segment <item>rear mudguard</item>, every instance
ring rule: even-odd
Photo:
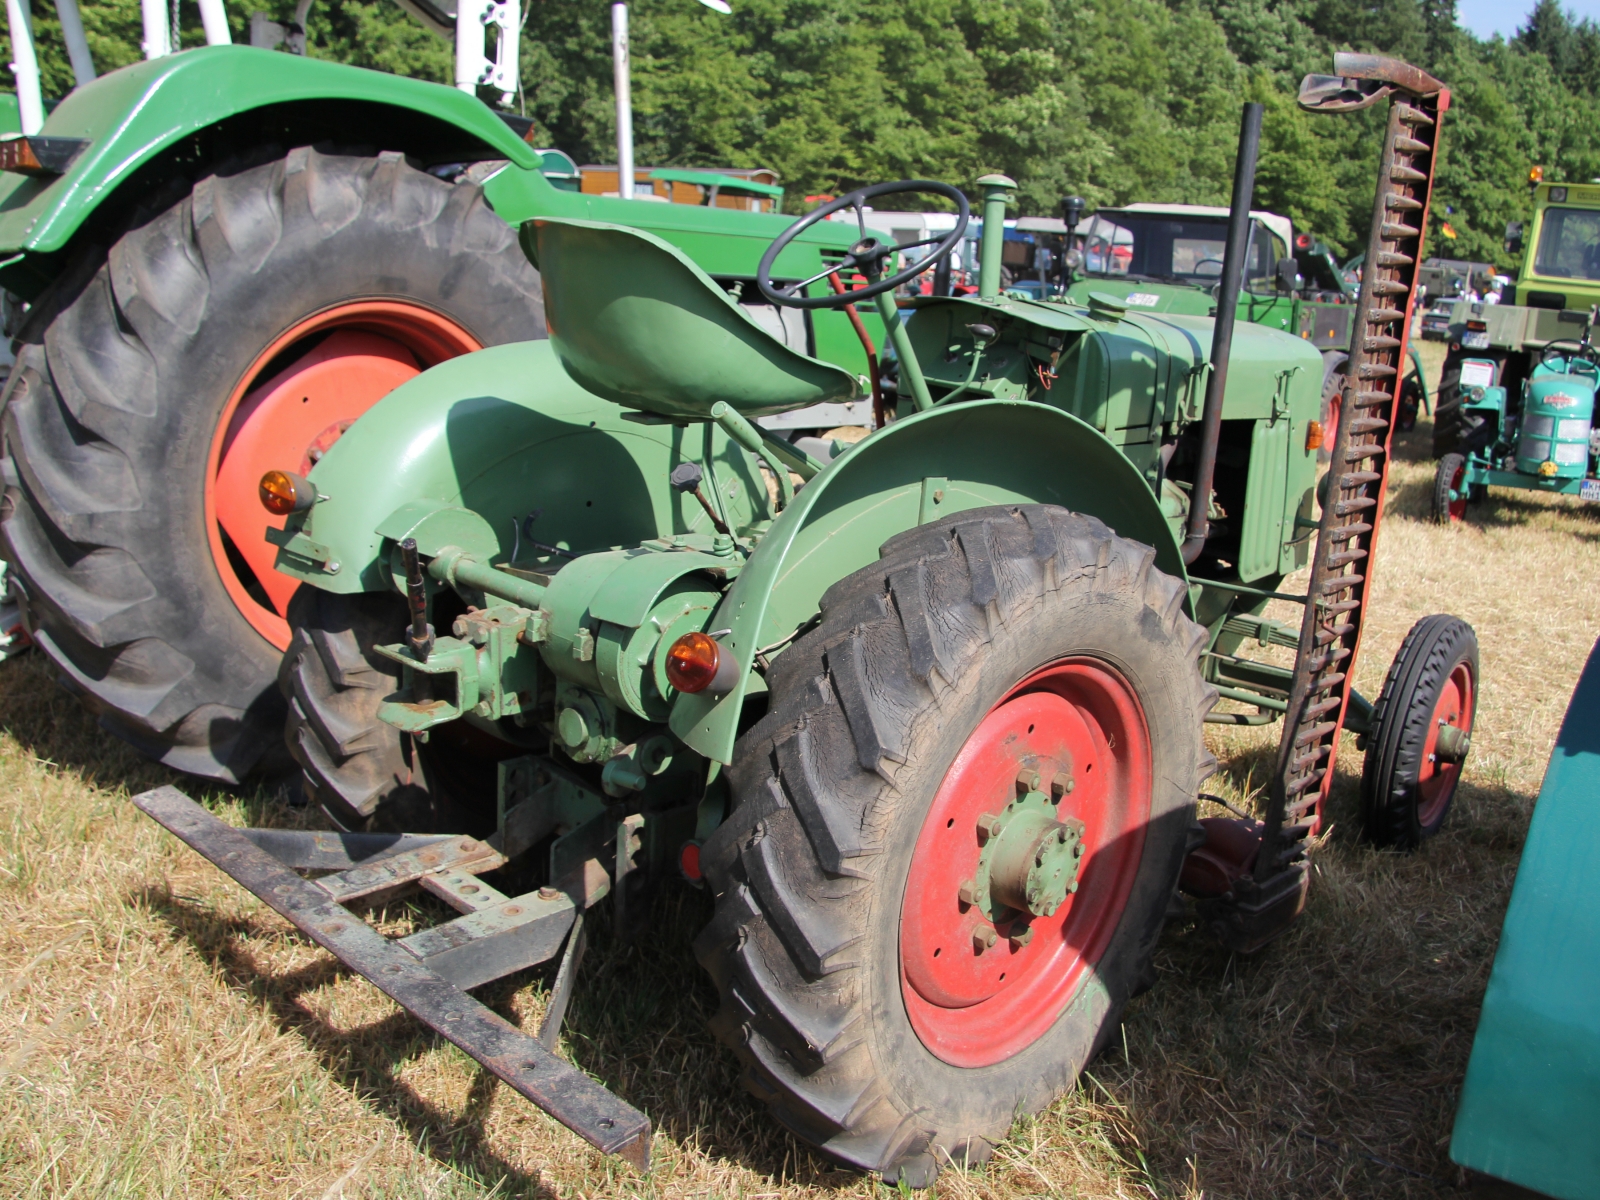
[[[542,175],[540,154],[476,97],[444,85],[245,46],[211,45],[120,68],[70,92],[48,115],[40,135],[84,142],[61,176],[0,175],[0,285],[31,300],[60,272],[61,258],[83,231],[119,232],[119,223],[177,179],[186,179],[266,145],[364,144],[405,153],[423,166],[502,160],[508,165],[484,181],[488,202],[511,225],[540,214],[600,220],[648,228],[688,252],[712,274],[753,276],[761,252],[794,218],[683,204],[650,204],[557,190]],[[779,271],[807,277],[820,269],[819,247],[845,248],[854,234],[827,222],[801,235],[779,262]],[[340,197],[327,197],[327,220],[339,220]],[[842,346],[850,363],[857,353],[835,335]],[[820,324],[843,327],[844,316]]]
[[[727,695],[687,694],[676,699],[669,725],[694,751],[729,764],[757,650],[782,642],[813,617],[828,586],[879,559],[879,547],[895,534],[954,512],[986,506],[1043,503],[1098,517],[1119,534],[1154,547],[1158,568],[1186,582],[1188,578],[1171,529],[1154,494],[1136,467],[1092,426],[1058,409],[1026,401],[988,400],[932,409],[889,426],[852,449],[804,487],[772,527],[729,590],[710,625],[731,631],[718,640],[736,656],[742,682]]]
[[[495,562],[535,558],[534,540],[579,554],[681,533],[711,533],[709,518],[694,499],[670,488],[668,477],[678,462],[700,461],[710,440],[716,487],[731,526],[738,530],[767,515],[765,487],[750,457],[715,426],[676,425],[633,414],[582,390],[563,371],[548,341],[494,347],[435,366],[384,397],[340,438],[311,472],[310,479],[322,497],[309,512],[289,519],[289,538],[279,538],[278,570],[332,593],[379,591],[391,588],[388,555],[379,527],[405,506],[445,505],[482,516],[498,543]]]

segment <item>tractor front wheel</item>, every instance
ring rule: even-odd
[[[1466,460],[1461,454],[1452,452],[1446,454],[1440,459],[1436,468],[1432,500],[1431,517],[1437,525],[1447,525],[1465,520],[1469,492],[1465,481]]]
[[[836,583],[822,599],[822,621],[772,664],[769,713],[738,742],[731,776],[737,807],[701,853],[718,905],[696,949],[723,996],[713,1027],[744,1061],[746,1083],[783,1124],[833,1158],[914,1186],[928,1185],[940,1165],[982,1161],[1018,1115],[1039,1111],[1070,1085],[1115,1026],[1125,1002],[1152,981],[1151,956],[1179,878],[1198,786],[1214,765],[1202,744],[1203,717],[1216,697],[1197,670],[1203,634],[1185,615],[1182,583],[1155,568],[1153,550],[1118,537],[1097,520],[1048,506],[976,509],[901,534],[884,545],[881,561]]]
[[[1448,813],[1470,745],[1478,689],[1479,655],[1474,629],[1459,618],[1441,614],[1421,618],[1408,633],[1391,666],[1373,712],[1361,786],[1364,838],[1377,845],[1412,850],[1439,831]]]
[[[260,167],[200,179],[190,194],[120,237],[105,253],[85,252],[33,309],[6,392],[4,554],[15,569],[31,632],[67,682],[112,731],[172,768],[235,782],[280,746],[284,708],[272,681],[290,633],[285,612],[297,584],[276,572],[255,485],[266,468],[306,472],[355,419],[390,390],[431,365],[480,347],[545,336],[539,277],[474,181],[446,182],[408,164],[403,155],[341,156],[302,147]]]

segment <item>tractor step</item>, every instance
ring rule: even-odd
[[[552,1052],[581,948],[581,914],[609,891],[609,875],[592,859],[555,886],[509,899],[474,876],[506,862],[494,845],[472,838],[244,830],[227,825],[171,786],[136,795],[132,803],[400,1005],[544,1111],[603,1152],[620,1156],[642,1172],[649,1170],[651,1120]],[[568,943],[547,1017],[538,1039],[520,1030],[466,993],[467,989],[553,958]],[[464,916],[398,940],[386,938],[343,905],[384,895],[413,883],[443,898]],[[336,871],[315,881],[297,874],[297,869]]]

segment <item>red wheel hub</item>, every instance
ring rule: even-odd
[[[1448,504],[1448,512],[1452,522],[1465,520],[1467,507],[1467,492],[1464,486],[1465,470],[1464,464],[1456,467],[1450,482],[1452,498]]]
[[[1469,665],[1463,661],[1455,666],[1442,688],[1430,719],[1417,786],[1417,813],[1419,823],[1425,828],[1438,821],[1448,805],[1460,775],[1473,721],[1475,698],[1473,673]]]
[[[935,797],[918,838],[902,906],[900,944],[902,993],[914,1030],[934,1055],[958,1067],[981,1067],[1003,1061],[1033,1042],[1053,1025],[1105,951],[1125,908],[1140,862],[1153,791],[1150,741],[1140,701],[1122,674],[1098,659],[1072,658],[1047,666],[1025,679],[993,707],[964,744]],[[989,875],[1005,866],[994,846],[1005,844],[1004,812],[1018,802],[1019,778],[1036,774],[1072,838],[1062,834],[1061,845],[1082,844],[1075,889],[1060,900],[1059,888],[1030,912],[1008,907],[998,896],[1021,902],[1017,886],[988,888]]]
[[[283,615],[299,582],[273,570],[276,549],[262,537],[266,527],[282,528],[285,518],[272,516],[261,505],[257,491],[260,478],[270,468],[305,474],[357,419],[388,392],[434,364],[482,347],[473,336],[450,319],[414,303],[376,300],[342,304],[299,322],[264,349],[247,370],[223,410],[214,435],[207,478],[205,504],[208,535],[219,575],[238,609],[258,632],[280,649],[288,646],[289,629]]]

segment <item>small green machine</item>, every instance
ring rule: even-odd
[[[1460,432],[1455,449],[1441,455],[1436,469],[1432,513],[1439,525],[1465,519],[1469,503],[1482,499],[1490,486],[1519,488],[1600,501],[1600,437],[1594,429],[1595,394],[1600,384],[1600,352],[1591,344],[1592,312],[1576,338],[1555,340],[1536,349],[1530,371],[1510,390],[1496,378],[1504,378],[1502,365],[1490,358],[1468,357],[1458,361],[1458,390],[1452,410]]]
[[[1592,426],[1597,361],[1590,345],[1600,291],[1600,186],[1545,182],[1538,167],[1531,174],[1535,215],[1526,236],[1521,222],[1507,226],[1505,247],[1510,254],[1528,248],[1516,281],[1498,305],[1465,299],[1455,304],[1449,329],[1450,345],[1441,375],[1433,446],[1438,461],[1432,515],[1442,525],[1466,518],[1468,506],[1484,497],[1490,487],[1513,488],[1600,501],[1600,441]]]
[[[1597,1200],[1600,1189],[1600,1015],[1593,1000],[1600,988],[1600,929],[1592,882],[1593,864],[1600,847],[1594,815],[1600,803],[1600,646],[1598,642],[1581,674],[1551,756],[1531,822],[1479,1020],[1451,1141],[1450,1158],[1473,1172],[1530,1190],[1516,1194],[1571,1200]]]
[[[1336,75],[1305,80],[1301,104],[1336,113],[1390,101],[1368,262],[1325,499],[1315,501],[1321,356],[1299,337],[1235,321],[1261,107],[1246,108],[1217,318],[1135,312],[1114,294],[1074,303],[1002,296],[993,270],[975,297],[922,297],[904,318],[893,294],[955,248],[969,218],[963,191],[918,179],[858,189],[778,232],[755,269],[759,296],[790,312],[874,303],[896,355],[886,422],[864,440],[815,458],[757,425],[763,417],[860,397],[856,374],[784,343],[676,245],[614,222],[547,216],[523,223],[520,242],[542,277],[551,337],[455,357],[377,401],[306,473],[284,463],[259,481],[281,575],[299,582],[279,677],[306,791],[347,833],[233,830],[170,787],[137,797],[141,808],[506,1083],[599,1148],[648,1164],[650,1120],[554,1053],[588,922],[604,896],[624,932],[642,924],[641,887],[668,876],[711,890],[715,911],[694,947],[722,997],[713,1024],[778,1122],[834,1160],[921,1187],[942,1167],[983,1161],[1020,1113],[1037,1112],[1070,1085],[1152,973],[1158,934],[1180,892],[1203,927],[1241,953],[1258,949],[1293,923],[1309,894],[1308,838],[1318,830],[1342,729],[1365,736],[1369,838],[1411,846],[1442,823],[1470,743],[1478,666],[1471,628],[1445,615],[1418,623],[1372,705],[1349,687],[1367,602],[1436,140],[1450,94],[1437,80],[1395,60],[1339,55]],[[1284,728],[1262,819],[1195,818],[1198,791],[1213,769],[1204,724],[1280,721]],[[558,958],[550,1005],[538,1035],[513,1028],[468,994],[477,985]],[[859,212],[920,192],[957,209],[954,229],[911,248],[871,237]],[[402,939],[386,940],[348,906],[416,884],[461,914]],[[796,271],[790,251],[830,216],[856,214],[844,259]],[[1010,179],[979,180],[996,265]],[[1262,615],[1275,597],[1303,605],[1297,628]],[[1284,577],[1310,563],[1307,592],[1282,592]]]

